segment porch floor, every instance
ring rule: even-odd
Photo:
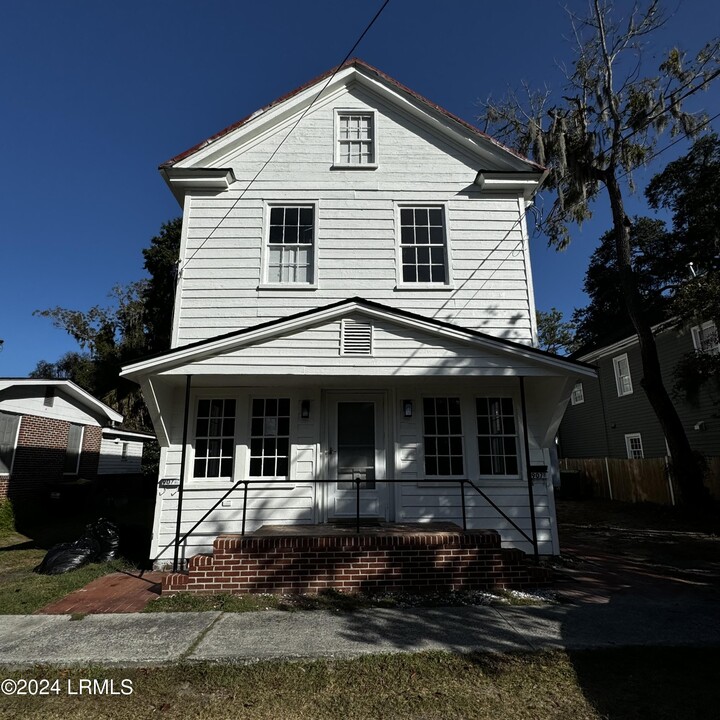
[[[319,524],[307,525],[263,525],[254,532],[246,533],[246,537],[266,537],[270,536],[293,537],[329,537],[358,535],[355,519]],[[399,523],[383,521],[369,521],[365,518],[361,518],[359,535],[390,536],[400,536],[409,535],[421,537],[449,533],[458,533],[463,531],[457,524],[449,522],[413,523]]]

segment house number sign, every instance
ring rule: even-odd
[[[164,478],[159,480],[159,488],[169,488],[178,487],[180,483],[179,478]]]
[[[538,465],[532,466],[531,464],[530,469],[530,476],[531,480],[536,481],[540,481],[547,480],[547,466],[543,465]]]

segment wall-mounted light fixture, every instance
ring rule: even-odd
[[[408,399],[409,400],[403,400],[403,415],[407,418],[411,418],[413,414],[413,401]]]
[[[300,415],[302,419],[309,419],[310,415],[310,400],[302,400],[301,402]]]

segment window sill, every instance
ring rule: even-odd
[[[455,289],[453,284],[431,283],[409,283],[407,284],[397,284],[393,290],[397,292],[410,291],[452,291]]]
[[[375,170],[379,167],[377,163],[359,164],[343,164],[335,163],[329,168],[334,171],[339,170]]]
[[[230,480],[226,478],[219,478],[212,480],[204,478],[192,478],[187,481],[186,487],[190,487],[194,490],[217,490],[226,492],[232,488],[236,483],[240,483],[235,490],[240,496],[244,491],[244,484],[245,480]],[[284,489],[291,490],[295,488],[295,481],[284,479],[272,480],[274,479],[248,479],[249,487],[250,492],[258,490],[273,489],[271,490]],[[238,495],[234,494],[226,498],[231,500],[239,498]],[[174,488],[165,488],[177,490],[179,486],[174,486]],[[252,498],[249,493],[248,500],[249,502]]]
[[[270,284],[262,284],[257,286],[257,291],[304,291],[313,291],[318,290],[317,284],[287,283],[272,283]]]

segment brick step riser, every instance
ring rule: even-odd
[[[254,537],[220,536],[215,541],[213,555],[196,555],[189,560],[187,572],[168,575],[163,585],[163,593],[183,591],[197,594],[315,592],[331,588],[346,592],[369,591],[436,591],[533,587],[547,583],[549,577],[542,569],[529,565],[526,556],[519,550],[501,548],[497,532],[452,535],[448,537],[426,536],[421,538],[409,536],[389,537]]]

